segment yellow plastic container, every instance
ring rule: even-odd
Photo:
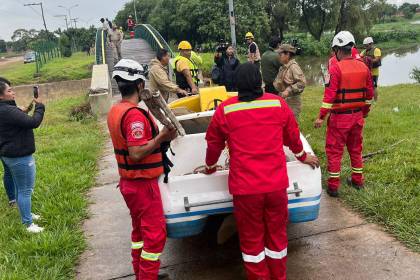
[[[213,110],[215,105],[215,99],[217,104],[228,99],[229,98],[237,95],[237,92],[227,92],[224,86],[217,87],[201,88],[199,95],[190,96],[176,100],[168,104],[169,108],[174,109],[184,110],[186,112],[202,112],[206,111]]]

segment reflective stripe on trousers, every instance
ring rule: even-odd
[[[132,242],[131,248],[134,250],[143,248],[144,244],[144,242],[142,241],[138,242]]]
[[[155,261],[159,260],[159,258],[161,254],[162,253],[152,253],[146,252],[144,249],[141,254],[141,257],[146,260],[151,261]]]
[[[245,262],[258,263],[265,259],[265,256],[269,257],[273,259],[282,259],[287,256],[287,248],[281,251],[274,251],[267,248],[264,249],[266,250],[262,252],[256,256],[250,255],[243,253],[242,254],[243,259]]]

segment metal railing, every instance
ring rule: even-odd
[[[140,24],[135,27],[135,36],[136,38],[140,38],[146,40],[153,50],[156,51],[163,48],[167,50],[168,50],[171,55],[171,57],[174,57],[174,53],[167,42],[155,28],[149,24]]]
[[[40,71],[41,67],[45,64],[50,60],[61,56],[60,48],[59,47],[57,43],[53,41],[39,41],[35,43],[33,43],[32,47],[35,52],[36,71],[37,75]]]
[[[95,50],[96,48],[96,64],[106,64],[106,44],[107,32],[105,31],[101,28],[99,28],[96,33]]]

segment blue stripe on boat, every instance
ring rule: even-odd
[[[207,217],[206,217],[190,221],[174,223],[167,223],[167,234],[169,238],[183,238],[196,235],[202,232],[207,221]],[[289,222],[294,223],[306,222],[315,220],[318,218],[320,206],[318,203],[317,205],[307,206],[289,209]],[[229,209],[228,207],[223,209]]]
[[[178,218],[195,216],[202,215],[206,215],[224,213],[229,213],[233,211],[233,207],[225,207],[227,208],[222,208],[205,210],[190,212],[189,212],[174,214],[165,215],[166,219],[171,219]],[[304,198],[289,200],[288,204],[291,204],[305,202],[315,201],[320,199],[321,195],[317,195],[319,196]],[[289,211],[292,210],[291,208]]]

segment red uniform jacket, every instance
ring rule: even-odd
[[[335,63],[331,63],[329,70],[330,78],[328,86],[326,86],[324,94],[323,102],[322,106],[320,110],[319,118],[324,119],[330,111],[336,99],[337,91],[340,90],[341,80],[342,75],[339,66]],[[367,71],[366,86],[366,105],[362,109],[364,115],[367,115],[370,109],[370,105],[372,101],[373,97],[373,82],[369,71]],[[353,63],[364,63],[358,60],[351,57],[346,59],[355,61]]]
[[[237,97],[230,98],[218,107],[209,126],[206,137],[208,145],[207,149],[206,162],[208,166],[215,165],[227,143],[230,159],[229,189],[231,194],[236,195],[258,194],[284,190],[289,186],[285,156],[283,145],[288,146],[302,162],[306,157],[300,137],[298,125],[291,110],[281,97],[266,92],[263,96],[252,102],[240,102]]]

